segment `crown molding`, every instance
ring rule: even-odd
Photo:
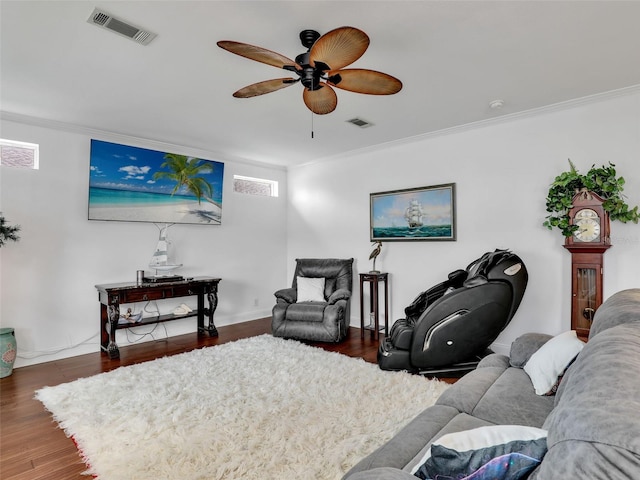
[[[615,98],[636,94],[640,92],[640,84],[565,101],[519,112],[510,113],[491,118],[395,140],[312,160],[299,165],[289,166],[276,165],[212,151],[168,143],[152,139],[136,137],[116,132],[106,131],[90,127],[0,110],[0,119],[24,124],[91,136],[112,139],[128,143],[138,143],[142,142],[160,150],[193,151],[195,156],[202,157],[212,157],[216,159],[254,166],[284,171],[307,166],[322,162],[341,160],[354,155],[365,154],[385,148],[410,144],[428,139],[469,131],[477,129],[511,122],[521,119],[534,117],[586,105],[597,103]]]
[[[506,114],[482,120],[417,135],[344,152],[334,155],[313,160],[290,168],[297,168],[323,162],[339,160],[356,155],[370,153],[385,148],[407,145],[424,140],[478,129],[511,122],[521,119],[530,118],[555,112],[562,111],[581,106],[593,104],[624,96],[629,96],[640,93],[640,84],[578,98],[523,111]]]
[[[144,143],[145,148],[153,148],[161,151],[190,152],[194,156],[201,158],[208,158],[236,163],[277,170],[286,171],[286,167],[248,159],[218,152],[210,151],[205,149],[169,143],[153,139],[137,137],[117,132],[102,130],[95,128],[49,119],[31,116],[0,110],[0,119],[33,126],[83,135],[107,141],[115,141],[139,146]]]

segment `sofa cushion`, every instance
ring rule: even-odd
[[[526,425],[540,428],[554,405],[554,397],[536,395],[528,375],[521,369],[512,367],[505,370],[499,378],[493,383],[470,413],[477,417],[496,424],[515,425]]]
[[[584,342],[578,339],[575,331],[571,330],[557,335],[540,347],[531,357],[524,366],[524,370],[530,378],[537,395],[545,395],[549,394],[557,383],[559,378],[575,358],[584,346]]]
[[[576,362],[569,368],[560,386],[556,407],[548,417],[543,427],[548,430],[548,453],[535,478],[567,478],[561,471],[571,472],[570,477],[609,480],[615,478],[640,478],[640,384],[640,323],[629,323],[609,328],[595,336],[587,343]]]
[[[441,395],[436,402],[437,405],[446,405],[454,408],[460,412],[464,413],[471,414],[478,403],[483,397],[494,382],[500,377],[507,367],[503,366],[478,368],[468,373],[461,378]]]
[[[481,359],[476,368],[493,367],[498,367],[504,370],[509,367],[509,357],[499,354],[493,353]]]
[[[348,476],[348,480],[416,480],[416,477],[407,472],[389,467],[380,467],[369,470],[361,471]],[[344,479],[347,479],[345,475]]]
[[[482,360],[478,368],[464,376],[442,394],[437,401],[436,405],[446,405],[454,408],[463,413],[475,416],[489,423],[501,424],[526,425],[536,427],[540,427],[553,407],[553,397],[542,397],[536,395],[528,375],[522,369],[509,367],[508,359],[501,355],[492,354]],[[526,409],[520,408],[524,404],[528,405]]]
[[[313,302],[305,302],[301,303],[297,303],[289,305],[286,314],[287,321],[310,322],[323,322],[324,318],[324,312],[327,305],[323,303]]]
[[[554,337],[551,335],[539,333],[525,333],[512,342],[510,351],[509,360],[511,366],[513,367],[522,368],[536,351],[552,338]]]
[[[543,461],[535,471],[529,476],[528,480],[581,479],[588,480],[634,480],[640,478],[640,457],[627,450],[604,444],[569,440],[564,442],[555,444],[553,448],[549,448]]]
[[[640,322],[640,316],[638,313],[640,302],[640,288],[634,288],[618,292],[607,299],[597,310],[589,334],[589,340],[602,331],[620,324],[632,322]]]

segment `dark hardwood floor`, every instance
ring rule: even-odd
[[[51,386],[109,371],[119,367],[143,362],[208,346],[223,344],[243,338],[270,333],[270,317],[229,326],[219,327],[219,337],[199,336],[195,333],[173,337],[163,340],[122,347],[119,360],[109,360],[106,355],[95,353],[15,369],[12,375],[0,380],[0,478],[4,480],[30,480],[87,479],[82,474],[85,467],[72,440],[66,437],[40,402],[34,399],[34,391],[46,385]],[[346,341],[336,344],[312,343],[317,346],[353,357],[359,357],[376,364],[378,342],[374,341],[368,332],[362,341],[359,329],[351,327]]]

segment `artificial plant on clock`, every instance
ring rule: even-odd
[[[638,223],[640,216],[637,205],[631,209],[625,201],[625,197],[622,193],[625,181],[622,176],[618,177],[615,169],[615,165],[611,163],[607,166],[595,167],[595,165],[585,174],[579,173],[569,158],[570,170],[557,175],[550,186],[546,200],[546,210],[549,214],[547,215],[543,225],[551,230],[555,227],[559,228],[565,237],[571,237],[577,229],[576,225],[571,224],[569,212],[573,206],[572,202],[575,195],[583,189],[597,194],[604,200],[603,207],[608,214],[611,220],[617,220],[624,223],[631,222]]]

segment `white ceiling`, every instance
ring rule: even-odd
[[[0,1],[0,6],[1,32],[0,109],[5,113],[29,116],[205,150],[226,159],[240,159],[290,166],[415,136],[640,84],[640,1],[251,1]],[[390,96],[368,96],[337,89],[339,107],[329,115],[313,116],[303,103],[301,84],[248,100],[232,98],[233,91],[259,81],[288,76],[287,72],[231,54],[215,46],[218,39],[234,40],[264,47],[292,58],[304,51],[297,34],[303,29],[314,29],[322,33],[347,24],[364,30],[372,40],[368,50],[352,67],[369,68],[397,76],[405,85],[400,93]],[[147,47],[86,22],[95,7],[159,35]],[[375,125],[363,130],[345,121],[357,116]],[[490,101],[504,99],[502,109],[489,109]]]

